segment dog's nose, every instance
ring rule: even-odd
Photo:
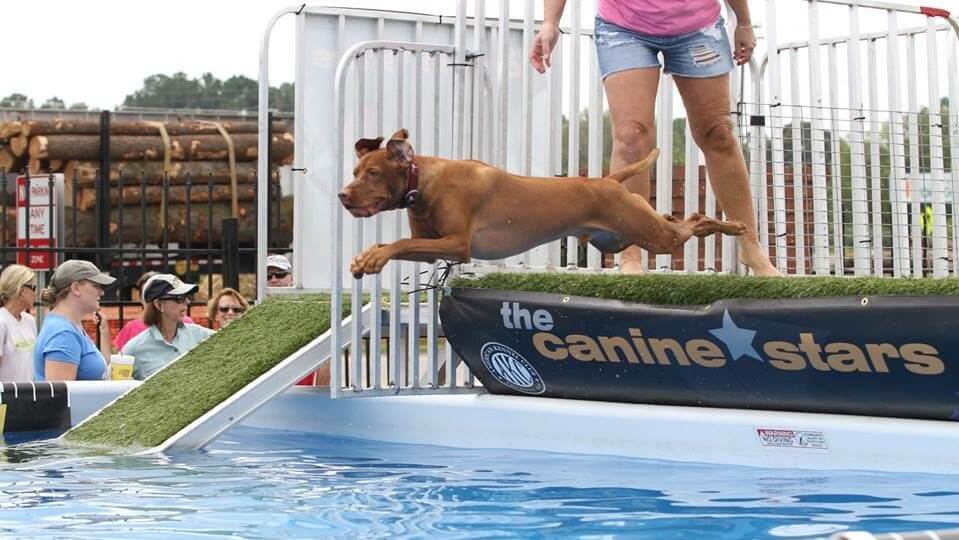
[[[338,196],[339,200],[343,203],[346,203],[349,199],[349,195],[346,190],[345,190],[338,192]]]

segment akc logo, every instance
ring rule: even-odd
[[[542,394],[545,390],[545,384],[540,376],[529,362],[521,355],[511,348],[496,342],[489,342],[481,347],[481,358],[485,367],[492,376],[503,384],[515,390],[528,394]]]

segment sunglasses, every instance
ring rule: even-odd
[[[185,296],[165,296],[158,299],[162,301],[165,300],[174,302],[180,304],[184,304],[188,302],[188,298]]]
[[[241,306],[221,306],[217,308],[220,313],[225,314],[231,312],[241,314],[245,312],[245,308]]]
[[[25,284],[22,286],[30,289],[30,290],[35,292],[37,287],[36,285],[32,284]]]
[[[267,275],[268,279],[282,279],[289,275],[289,272],[268,272]]]

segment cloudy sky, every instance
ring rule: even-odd
[[[51,96],[57,96],[69,103],[84,102],[94,108],[111,108],[122,103],[124,96],[141,87],[143,78],[151,74],[183,71],[194,77],[208,71],[223,79],[237,73],[256,78],[259,41],[266,23],[273,13],[292,4],[289,0],[166,0],[160,3],[137,0],[42,0],[20,1],[5,0],[0,11],[4,23],[3,38],[5,52],[0,85],[0,97],[17,91],[26,94],[39,104]],[[273,34],[271,82],[275,83],[293,80],[293,17],[284,17]],[[783,20],[791,22],[782,29],[784,39],[800,39],[807,30],[806,20],[799,7],[806,2],[799,0],[779,0]],[[453,14],[455,3],[451,0],[404,0],[403,11]],[[849,27],[843,11],[832,11],[821,18],[824,36],[841,34]],[[352,7],[388,9],[397,5],[396,1],[354,0],[347,3]],[[763,22],[765,2],[753,1],[754,22]],[[582,7],[584,25],[590,18],[595,1],[583,0]],[[882,28],[884,21],[879,17],[864,22],[865,30]],[[500,2],[491,0],[487,4],[487,16],[495,16]],[[523,2],[513,0],[514,17],[522,8]],[[542,0],[535,0],[537,14],[542,12]],[[904,4],[919,5],[919,0],[900,0]],[[955,0],[937,0],[945,4],[955,4]],[[472,0],[467,8],[472,13]]]
[[[123,97],[141,87],[143,78],[151,74],[182,71],[193,77],[208,71],[222,79],[240,73],[255,79],[257,75],[259,43],[268,19],[278,10],[295,4],[295,0],[165,0],[161,2],[146,2],[142,0],[50,0],[4,1],[0,10],[0,18],[13,24],[4,24],[3,42],[7,44],[3,72],[0,76],[0,97],[15,92],[25,93],[39,103],[56,95],[69,103],[82,101],[95,108],[111,108],[123,102]],[[272,42],[271,79],[274,83],[293,80],[293,17],[285,17],[277,24]],[[405,11],[432,12],[447,2],[407,0]],[[341,2],[355,7],[382,8],[397,4],[380,0]],[[23,54],[9,54],[12,44],[20,44]]]

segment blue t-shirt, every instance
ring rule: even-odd
[[[77,380],[103,380],[106,372],[106,363],[102,355],[88,335],[70,320],[55,313],[50,312],[46,316],[36,342],[34,353],[35,376],[38,381],[45,381],[45,361],[48,359],[70,363],[77,365]]]

